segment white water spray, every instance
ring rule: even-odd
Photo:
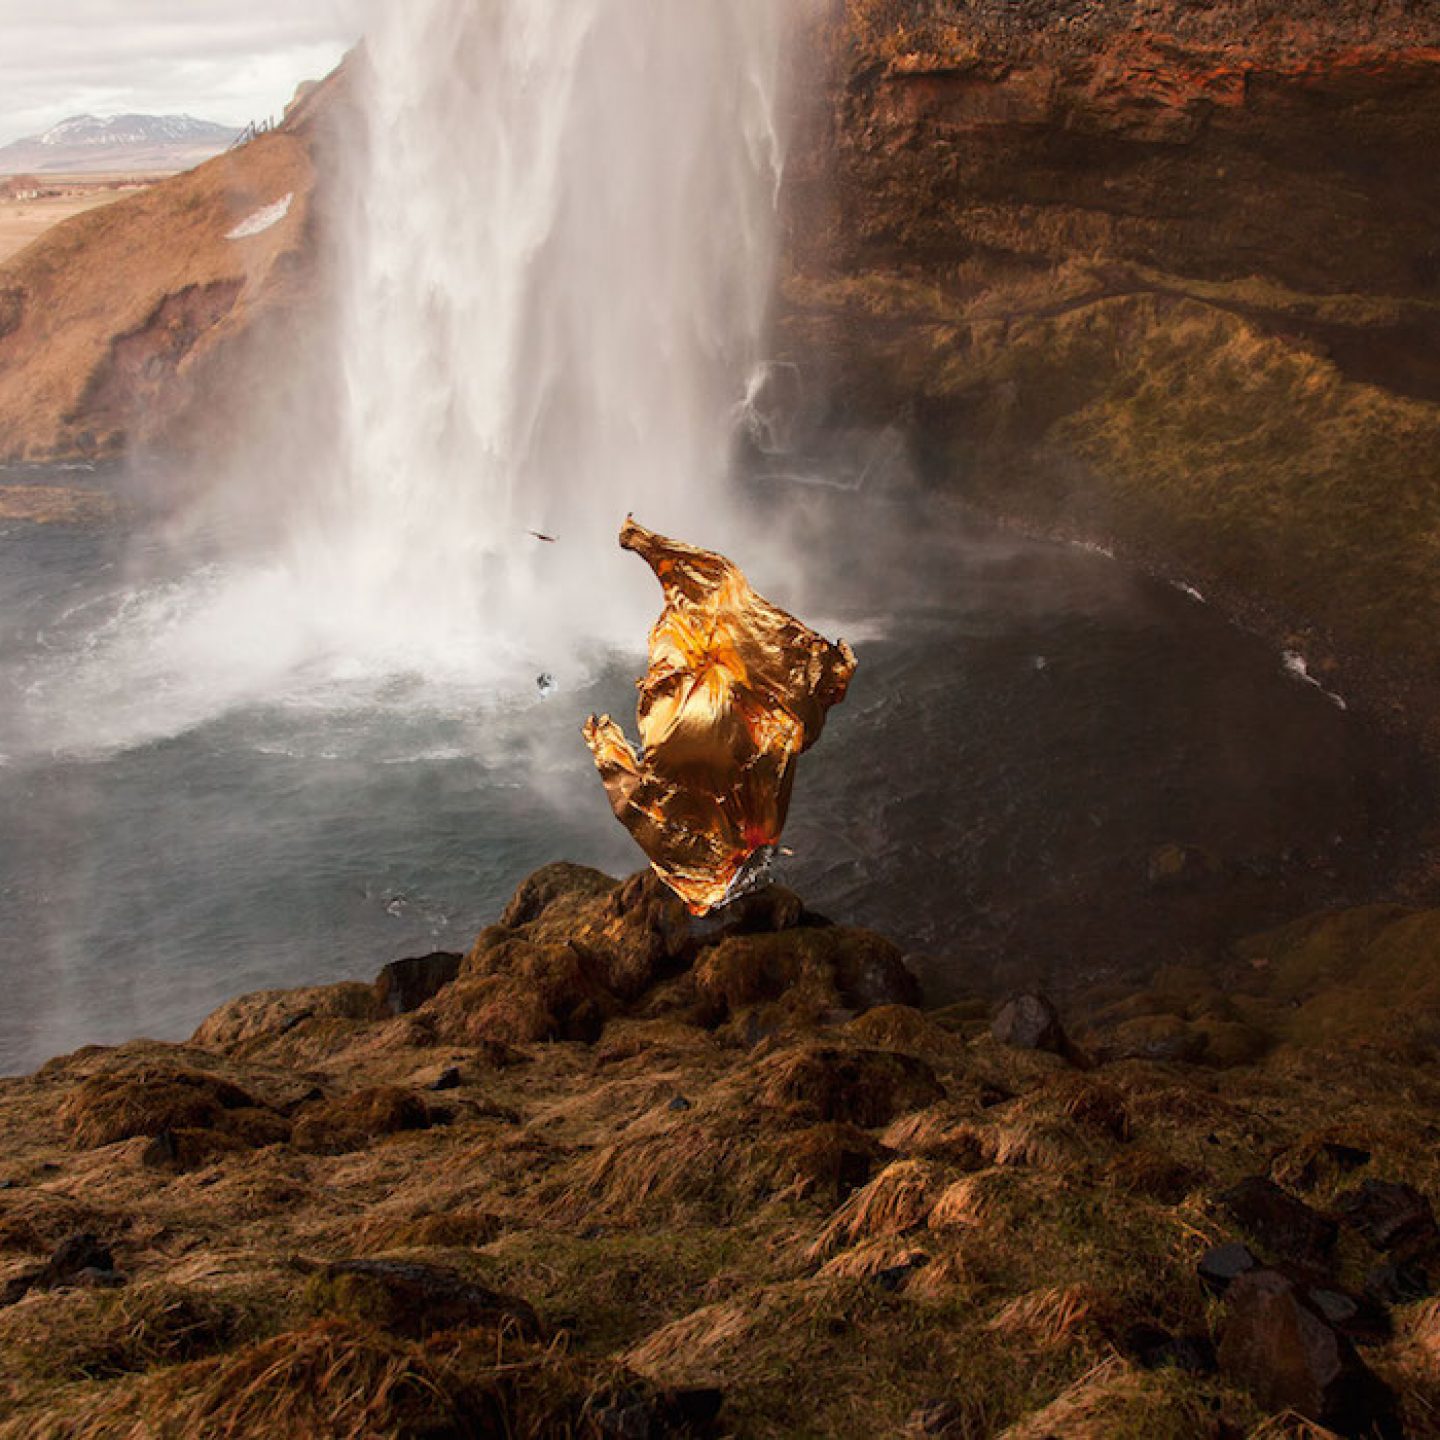
[[[363,631],[452,652],[459,645],[553,665],[576,638],[638,638],[655,604],[642,576],[616,552],[615,535],[627,512],[709,544],[734,539],[724,492],[732,410],[758,357],[773,274],[774,205],[781,159],[775,112],[782,6],[767,0],[411,0],[379,10],[368,43],[369,142],[341,330],[346,393],[342,453],[309,498],[295,534],[298,558]]]
[[[374,5],[360,78],[369,131],[342,215],[339,421],[313,427],[339,441],[279,478],[274,452],[255,453],[226,491],[270,517],[268,546],[128,595],[105,625],[88,636],[71,675],[41,677],[46,742],[99,750],[176,732],[238,705],[276,700],[362,702],[399,671],[436,683],[461,706],[527,686],[543,671],[567,683],[606,642],[638,646],[656,610],[653,580],[615,545],[626,512],[702,544],[745,550],[725,491],[734,411],[760,353],[774,269],[775,209],[783,152],[776,117],[786,3],[767,0],[388,0]]]

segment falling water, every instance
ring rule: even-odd
[[[200,511],[212,515],[202,564],[192,527],[123,587],[91,603],[22,678],[35,747],[100,753],[184,731],[246,705],[370,705],[397,674],[435,705],[470,712],[493,698],[535,693],[540,673],[578,684],[615,643],[638,648],[655,608],[653,581],[615,545],[626,512],[701,543],[745,549],[726,491],[733,414],[760,353],[771,285],[782,147],[777,118],[783,23],[795,0],[409,0],[375,5],[357,81],[366,121],[330,207],[340,234],[333,373],[310,383],[275,366],[290,417],[304,417],[286,447],[262,424]]]
[[[614,548],[626,512],[700,540],[726,544],[735,523],[725,501],[729,419],[759,352],[772,277],[775,199],[782,156],[775,111],[783,6],[769,0],[411,0],[379,8],[368,42],[369,150],[356,200],[342,327],[345,394],[341,452],[307,497],[293,538],[305,568],[361,632],[443,650],[481,652],[553,668],[577,641],[640,637],[655,599]]]

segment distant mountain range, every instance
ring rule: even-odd
[[[138,171],[177,171],[187,169],[225,149],[239,132],[234,128],[185,115],[159,116],[128,114],[109,117],[82,115],[68,118],[39,135],[25,138],[0,148],[0,175]]]

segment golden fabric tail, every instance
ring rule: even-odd
[[[725,557],[659,536],[627,517],[619,543],[647,561],[663,588],[663,609],[649,636],[649,669],[638,685],[639,757],[611,717],[591,717],[583,729],[614,811],[649,858],[654,870],[698,916],[741,894],[778,842],[786,818],[797,758],[820,737],[828,709],[843,699],[857,662],[848,644],[832,644],[754,592],[742,572]]]

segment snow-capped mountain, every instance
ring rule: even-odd
[[[43,133],[0,147],[0,174],[105,171],[174,171],[188,168],[226,148],[238,133],[234,128],[186,115],[156,116],[130,114],[107,117],[84,115],[68,118]]]

